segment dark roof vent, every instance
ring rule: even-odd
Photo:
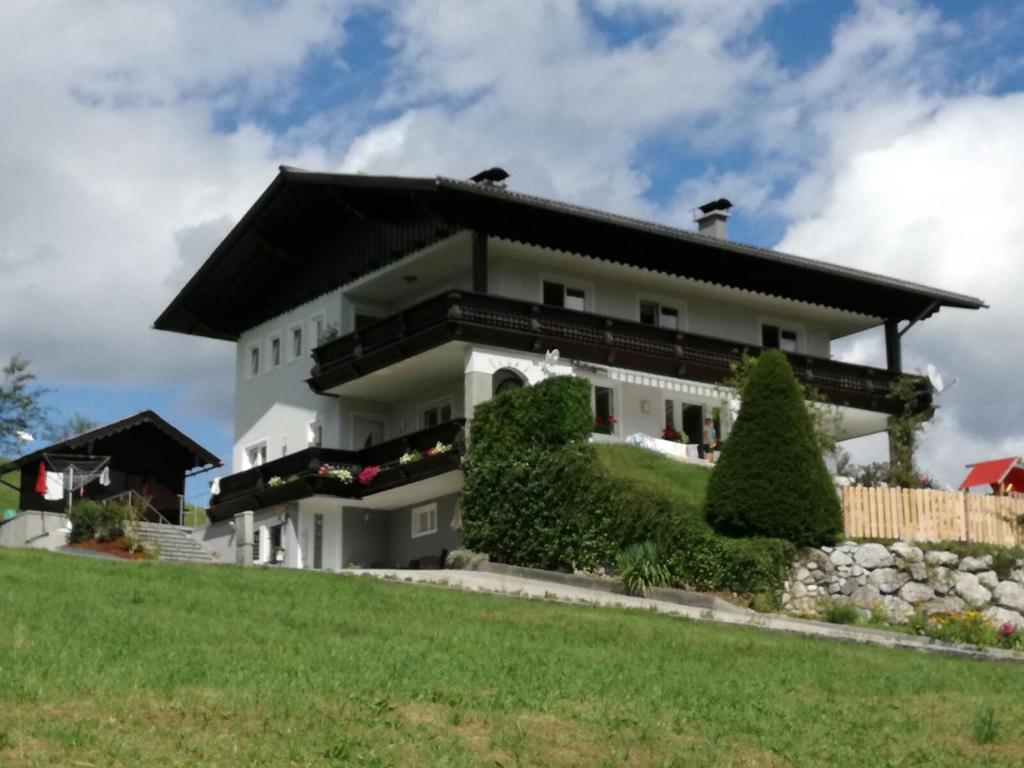
[[[493,167],[476,174],[469,179],[477,184],[504,187],[510,174],[500,167]]]
[[[698,232],[704,234],[721,239],[726,239],[726,221],[730,215],[729,210],[733,207],[731,202],[725,198],[720,198],[700,206],[694,210],[694,218],[698,225]]]

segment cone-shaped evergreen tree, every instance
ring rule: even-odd
[[[706,505],[706,518],[719,532],[733,536],[760,536],[784,538],[800,546],[822,545],[833,542],[842,530],[841,510],[836,490],[815,440],[812,422],[787,358],[780,351],[768,350],[761,354],[751,371],[738,417],[723,448],[722,454],[709,482]]]

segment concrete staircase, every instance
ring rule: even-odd
[[[179,562],[210,563],[218,562],[215,557],[198,542],[191,534],[191,529],[178,527],[173,525],[144,522],[139,522],[139,536],[146,545],[159,548],[159,560]]]

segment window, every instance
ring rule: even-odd
[[[258,376],[260,372],[260,349],[258,345],[252,345],[249,350],[248,377],[251,378]]]
[[[270,369],[279,367],[281,363],[281,339],[278,335],[270,338],[269,345],[269,365]]]
[[[308,445],[312,447],[323,447],[323,425],[318,422],[313,422],[309,424],[308,431]]]
[[[653,301],[640,301],[640,323],[676,330],[680,330],[680,312],[678,308],[665,306]]]
[[[422,412],[422,428],[428,428],[451,421],[452,417],[452,407],[450,402],[441,403],[425,408]]]
[[[545,305],[561,307],[581,311],[586,311],[587,296],[586,290],[580,287],[567,286],[561,283],[548,281],[543,281],[542,300]]]
[[[786,352],[798,352],[798,335],[797,331],[780,327],[776,325],[762,324],[762,347],[767,348],[779,349]]]
[[[290,338],[290,360],[298,360],[303,354],[303,330],[301,326],[296,326],[291,329]]]
[[[413,508],[411,516],[412,522],[411,538],[415,538],[431,534],[437,532],[437,503],[433,503]]]
[[[267,442],[265,441],[250,446],[245,449],[246,460],[249,468],[261,466],[267,461],[267,455],[268,451]]]

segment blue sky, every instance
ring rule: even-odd
[[[1018,265],[1024,152],[1013,138],[1024,134],[1024,2],[753,0],[590,0],[574,2],[200,2],[109,4],[84,12],[56,2],[17,1],[0,8],[0,24],[14,43],[0,52],[0,88],[5,98],[0,156],[0,358],[20,351],[32,360],[56,418],[76,411],[103,423],[151,407],[227,460],[231,454],[233,366],[231,345],[157,333],[148,327],[177,290],[272,178],[279,163],[331,170],[465,176],[493,164],[508,168],[514,188],[687,226],[692,206],[725,194],[738,206],[729,233],[735,239],[862,267],[980,295],[994,308],[976,316],[946,312],[908,335],[908,367],[934,362],[961,382],[944,400],[923,452],[923,463],[951,483],[965,462],[1002,453],[1024,453],[1024,411],[1015,396],[1020,365],[984,344],[985,338],[1014,334],[1024,316],[1001,274]],[[844,359],[879,363],[880,338],[870,335],[837,346]],[[860,457],[875,458],[881,447],[871,442],[855,447]]]

